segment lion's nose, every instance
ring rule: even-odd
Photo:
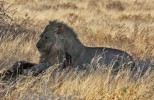
[[[39,49],[41,47],[38,45],[35,46]]]

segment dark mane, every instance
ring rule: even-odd
[[[66,31],[67,29],[67,33],[72,37],[79,42],[81,41],[79,40],[77,35],[73,29],[74,28],[72,28],[66,24],[62,22],[55,20],[51,21],[49,21],[49,26],[51,26],[52,28],[53,25],[58,27],[59,26],[63,26]]]

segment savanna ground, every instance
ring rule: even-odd
[[[102,46],[116,48],[127,51],[128,53],[132,55],[136,62],[137,66],[141,67],[141,70],[146,68],[153,69],[154,51],[154,0],[5,0],[0,2],[0,66],[1,72],[9,67],[18,60],[24,60],[36,63],[38,63],[39,58],[39,54],[35,46],[41,32],[48,23],[49,20],[53,20],[58,19],[66,23],[70,26],[74,28],[78,35],[82,43],[87,46]],[[83,100],[126,100],[154,100],[154,71],[147,71],[144,76],[135,80],[129,80],[128,72],[119,72],[113,79],[109,72],[105,72],[101,69],[94,71],[92,69],[90,73],[82,72],[77,75],[76,71],[70,70],[69,73],[65,71],[59,73],[56,83],[53,83],[50,75],[52,71],[56,66],[53,66],[46,72],[37,77],[26,76],[20,76],[18,80],[14,83],[7,84],[9,83],[0,82],[0,93],[1,99],[8,100],[51,100],[55,99],[60,100],[68,99],[69,100],[73,99],[78,100],[78,99]],[[62,80],[59,78],[65,75],[67,76]]]

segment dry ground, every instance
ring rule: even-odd
[[[126,51],[133,56],[138,66],[142,68],[143,66],[153,68],[154,52],[154,0],[5,0],[0,2],[0,67],[1,71],[9,67],[18,60],[24,60],[37,63],[39,59],[39,54],[35,46],[40,34],[43,29],[48,23],[49,20],[57,19],[66,23],[75,29],[82,43],[87,46],[102,46],[116,48]],[[100,69],[96,71],[91,70],[91,73],[82,72],[77,75],[75,70],[59,72],[59,75],[56,79],[55,84],[50,77],[50,74],[55,66],[54,66],[42,75],[38,77],[34,77],[28,76],[29,77],[20,76],[19,80],[16,83],[8,84],[0,82],[0,91],[1,99],[12,100],[29,100],[33,99],[42,100],[51,100],[55,99],[62,100],[66,99],[70,100],[72,99],[95,100],[154,100],[154,73],[153,71],[145,73],[144,77],[140,78],[135,81],[129,79],[127,72],[121,72],[113,78],[109,72],[105,72]],[[66,77],[61,81],[60,78],[65,75]]]

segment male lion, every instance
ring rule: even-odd
[[[47,25],[44,30],[40,36],[40,40],[38,42],[36,46],[41,55],[39,64],[34,64],[28,63],[30,64],[24,68],[29,67],[34,73],[34,75],[38,75],[41,72],[45,70],[51,66],[55,64],[60,64],[61,66],[59,67],[64,68],[65,68],[69,66],[74,67],[78,67],[78,69],[85,69],[88,67],[87,65],[94,61],[94,62],[97,61],[97,62],[100,66],[100,67],[104,65],[106,66],[110,66],[114,67],[111,69],[118,71],[120,67],[121,68],[124,67],[128,67],[132,70],[133,69],[135,64],[133,58],[127,53],[123,51],[117,49],[101,47],[87,47],[82,44],[77,37],[76,33],[74,32],[72,28],[65,24],[56,20],[54,20]],[[22,66],[18,66],[18,68],[16,69],[18,69]],[[23,64],[22,67],[24,64],[23,62]]]
[[[130,69],[133,69],[135,64],[133,58],[127,53],[123,51],[117,49],[101,47],[87,47],[82,44],[77,37],[76,33],[73,31],[74,30],[64,23],[54,20],[47,25],[42,33],[38,42],[36,46],[37,46],[38,50],[41,54],[40,62],[43,63],[45,63],[50,66],[56,63],[64,63],[63,65],[75,67],[77,67],[80,69],[85,69],[89,63],[90,64],[94,59],[98,58],[97,60],[100,66],[103,65],[109,66],[110,64],[113,68],[113,70],[120,70],[118,69],[124,66],[125,67],[130,67]],[[64,62],[64,58],[65,59],[67,58],[66,62]]]

